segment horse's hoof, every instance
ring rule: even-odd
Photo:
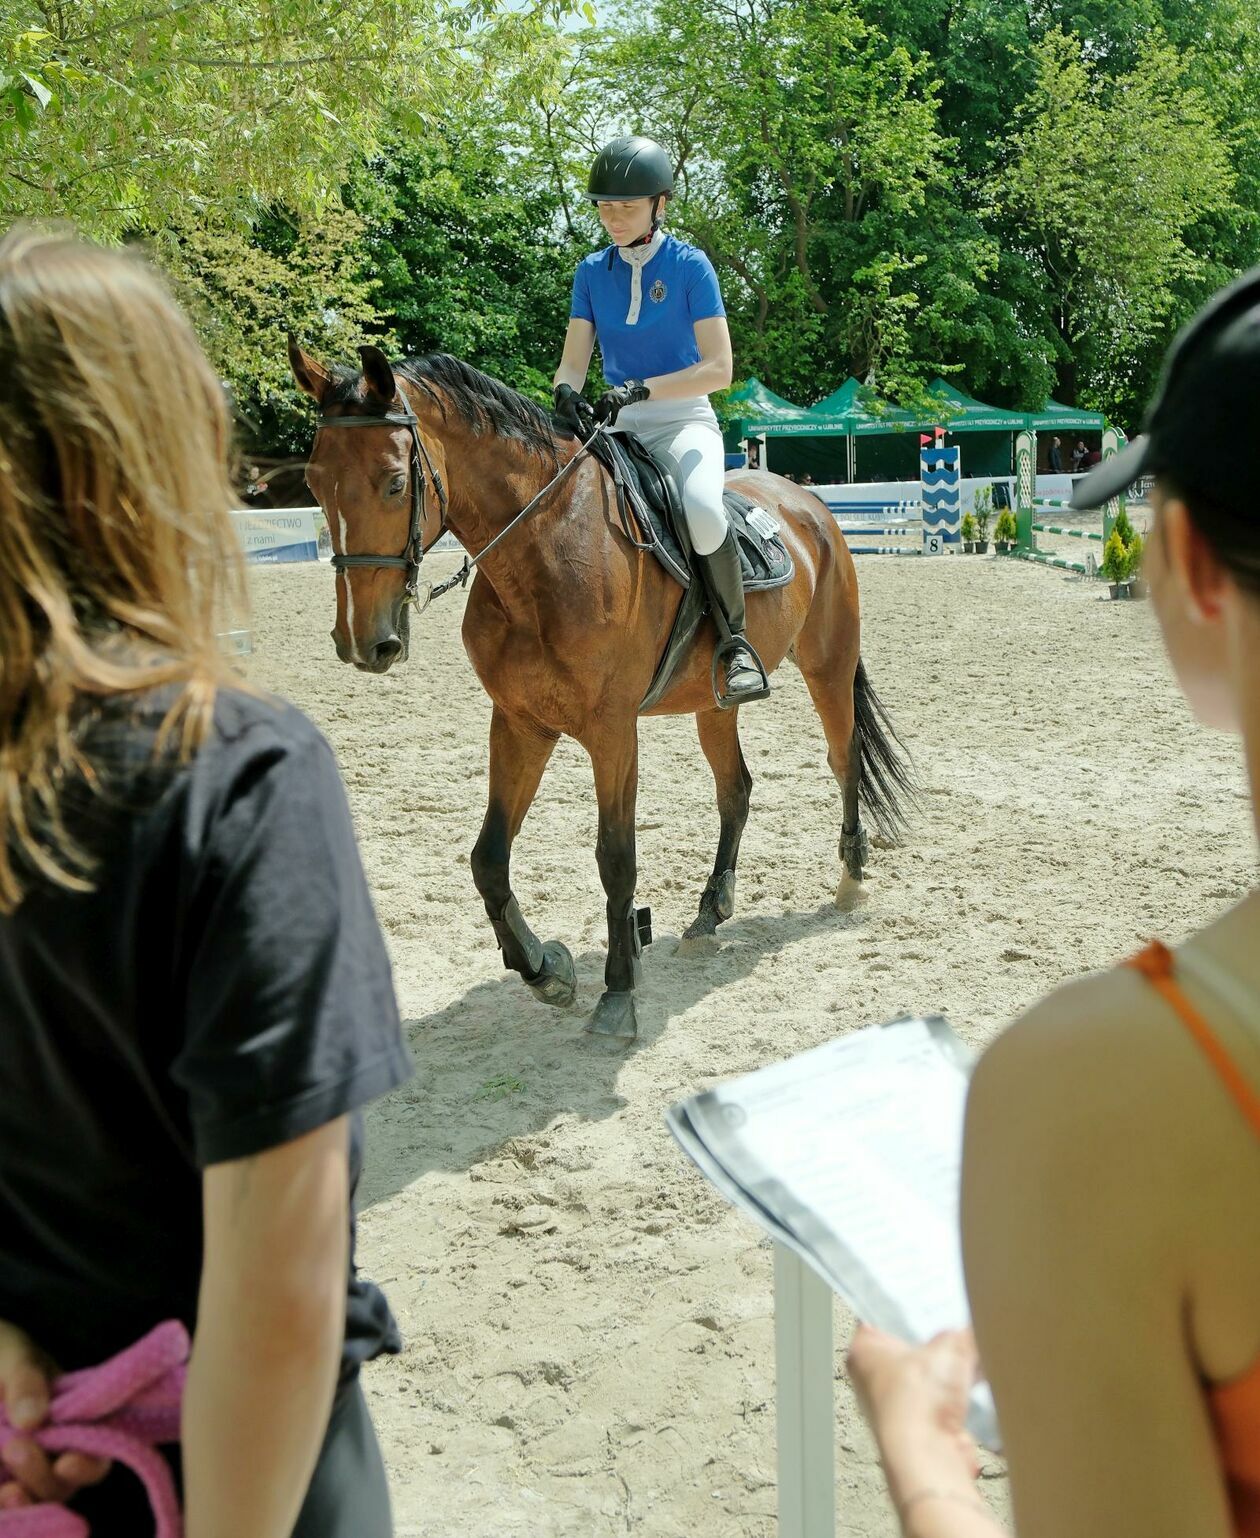
[[[856,879],[846,870],[842,875],[835,899],[835,907],[842,912],[852,912],[870,899],[869,878]]]
[[[591,1034],[625,1040],[632,1040],[637,1037],[638,1031],[635,996],[633,992],[608,990],[602,995],[584,1029]]]
[[[711,956],[720,953],[721,943],[715,932],[701,932],[694,934],[688,932],[680,939],[675,954],[683,958],[699,958]]]
[[[574,1003],[577,989],[576,972],[571,953],[562,942],[554,940],[543,943],[543,965],[537,977],[525,981],[539,1000],[557,1008],[568,1008]]]

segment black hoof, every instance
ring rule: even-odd
[[[541,1001],[558,1008],[568,1008],[573,1004],[577,991],[575,966],[570,952],[562,942],[554,940],[543,943],[543,965],[537,977],[526,980],[529,987]]]
[[[638,1033],[637,1016],[634,992],[609,990],[602,995],[584,1029],[591,1034],[627,1040],[635,1039]]]

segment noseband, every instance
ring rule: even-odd
[[[440,528],[438,538],[446,528],[447,497],[442,482],[435,469],[418,431],[418,419],[410,410],[378,416],[318,416],[319,428],[407,427],[411,441],[408,465],[410,485],[410,519],[406,545],[401,555],[355,554],[334,554],[330,560],[334,571],[339,572],[356,567],[382,567],[403,569],[406,574],[406,601],[416,601],[418,593],[420,569],[424,554],[423,534],[427,487],[430,480],[438,499]]]

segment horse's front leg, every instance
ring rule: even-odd
[[[516,970],[541,1000],[561,1008],[572,1004],[576,993],[576,973],[570,952],[560,941],[541,942],[526,923],[510,885],[510,851],[558,738],[528,722],[512,717],[496,705],[493,711],[490,738],[489,799],[485,818],[471,857],[474,880],[492,924],[506,968]]]
[[[633,715],[620,731],[610,730],[586,745],[592,759],[598,807],[597,861],[607,900],[608,952],[605,974],[606,989],[586,1027],[591,1033],[632,1040],[638,1032],[634,990],[639,982],[641,945],[634,900],[636,877],[637,720]]]

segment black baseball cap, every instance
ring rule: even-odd
[[[1260,266],[1217,293],[1178,334],[1167,354],[1156,394],[1146,414],[1143,431],[1118,454],[1100,464],[1076,486],[1070,505],[1079,510],[1095,509],[1130,487],[1141,476],[1166,473],[1186,490],[1198,492],[1227,508],[1254,497],[1249,490],[1260,445]]]

